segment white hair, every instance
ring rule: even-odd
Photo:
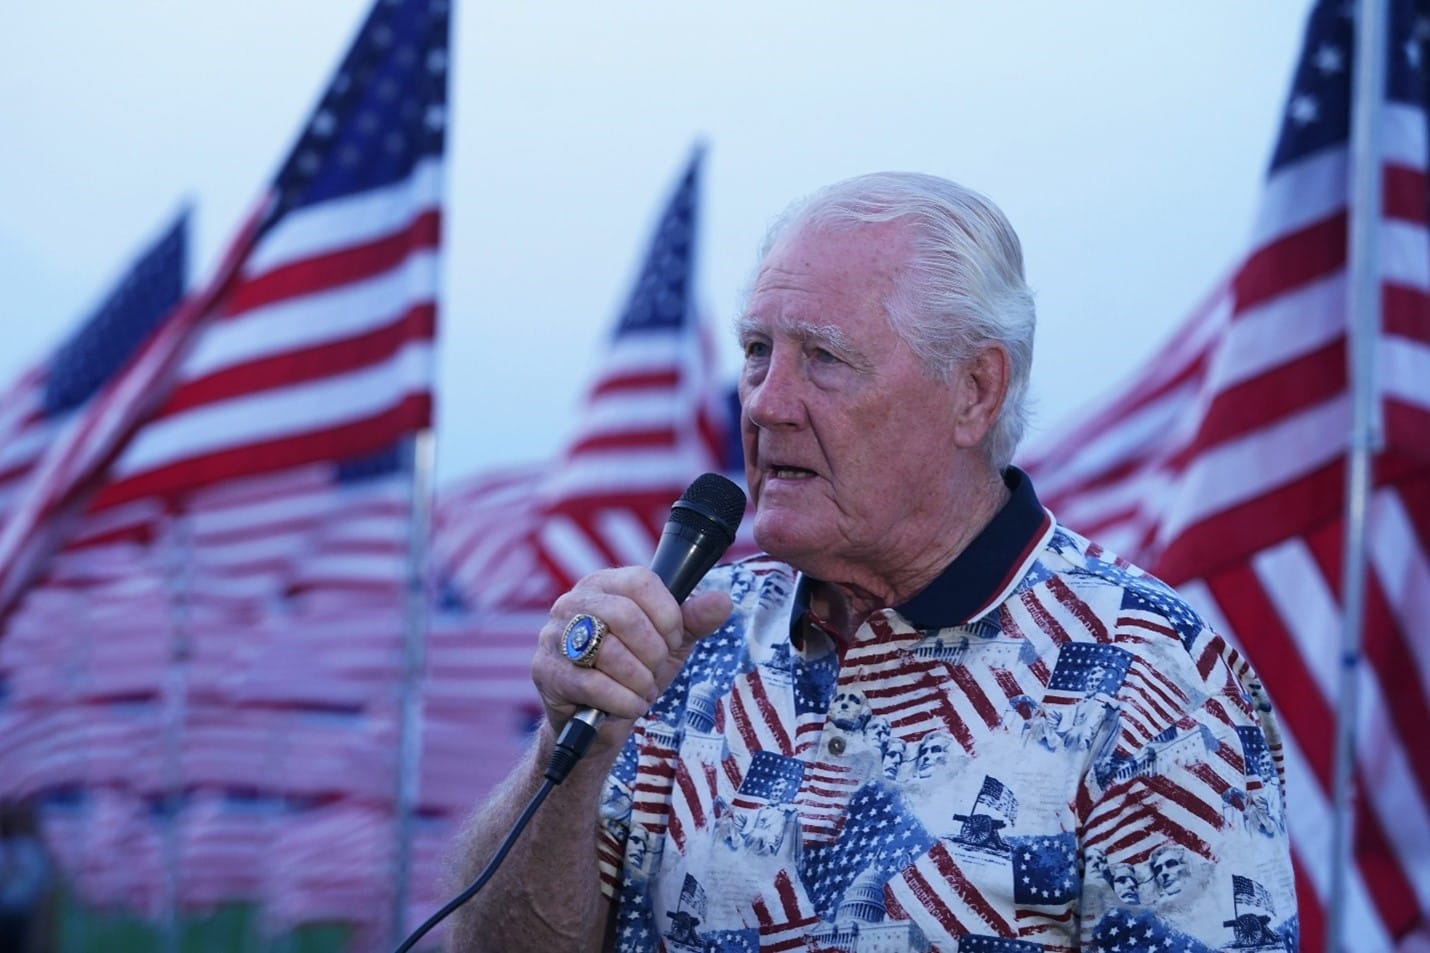
[[[762,261],[781,236],[799,227],[847,227],[861,224],[897,221],[910,226],[915,255],[884,304],[895,329],[936,379],[947,381],[957,365],[988,345],[1000,346],[1008,356],[1010,371],[1006,398],[984,444],[991,463],[1000,470],[1009,464],[1025,429],[1036,316],[1032,293],[1025,281],[1020,240],[999,208],[979,193],[937,176],[916,173],[884,172],[855,177],[833,184],[795,203],[778,218],[768,234],[760,256]]]

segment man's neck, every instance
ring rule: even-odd
[[[811,580],[809,609],[845,642],[850,641],[872,613],[907,602],[925,588],[947,568],[989,524],[1010,498],[1011,492],[1000,474],[994,474],[992,482],[973,487],[959,511],[965,516],[959,520],[955,531],[928,547],[918,565],[877,592],[849,582]]]

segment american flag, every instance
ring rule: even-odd
[[[1298,882],[1301,933],[1311,950],[1325,937],[1331,879],[1333,741],[1338,689],[1346,465],[1351,429],[1351,384],[1348,371],[1348,249],[1353,4],[1321,1],[1312,10],[1248,252],[1147,368],[1063,435],[1032,450],[1023,461],[1059,519],[1176,585],[1217,628],[1246,651],[1278,708],[1286,737],[1288,804]],[[1430,750],[1420,738],[1430,718],[1430,646],[1423,627],[1430,607],[1430,248],[1427,238],[1427,126],[1424,40],[1430,33],[1426,4],[1392,0],[1390,9],[1379,161],[1384,174],[1383,213],[1377,232],[1383,319],[1374,342],[1385,443],[1375,458],[1367,518],[1367,606],[1359,681],[1354,857],[1343,907],[1346,949],[1383,950],[1425,943],[1430,931]]]
[[[699,180],[703,150],[696,148],[662,214],[634,288],[586,398],[582,418],[560,461],[549,471],[538,492],[544,504],[534,537],[538,558],[559,594],[586,573],[609,566],[648,563],[673,503],[696,475],[721,466],[725,440],[724,406],[713,383],[713,354],[693,299],[698,231]]]
[[[480,778],[468,774],[467,802],[493,786],[519,758],[540,709],[528,672],[535,639],[551,602],[585,573],[614,564],[648,564],[672,506],[690,482],[704,471],[726,469],[727,436],[732,426],[726,392],[715,384],[714,352],[694,299],[702,149],[695,149],[658,218],[630,296],[598,361],[580,419],[558,460],[480,473],[443,489],[437,502],[433,565],[451,610],[434,618],[434,648],[429,657],[429,680],[456,680],[459,667],[476,681],[459,686],[468,704],[458,723],[429,711],[428,734],[483,735],[505,755],[483,760]],[[752,549],[746,535],[731,548],[730,556]],[[473,703],[478,698],[504,698],[507,707]],[[455,775],[471,770],[467,762],[440,771]],[[492,663],[480,668],[471,663],[479,652]]]
[[[100,419],[119,410],[116,429],[122,432],[143,409],[143,400],[126,407],[119,393],[122,378],[158,373],[150,357],[159,348],[160,332],[180,300],[186,281],[188,217],[184,212],[139,254],[88,319],[45,361],[24,375],[0,400],[0,551],[8,554],[0,569],[0,613],[6,609],[59,543],[74,515],[74,496],[88,475],[73,463]],[[103,455],[112,449],[108,441],[99,442],[95,452]]]
[[[316,919],[348,921],[369,948],[385,944],[393,867],[399,677],[413,492],[413,433],[430,425],[447,74],[448,4],[443,0],[378,0],[290,151],[210,281],[157,325],[150,338],[171,334],[162,372],[143,373],[149,343],[127,362],[103,362],[99,398],[80,408],[81,422],[114,435],[103,451],[79,450],[94,467],[80,519],[7,619],[0,655],[0,789],[45,798],[54,842],[83,899],[155,911],[160,899],[198,908],[222,900],[263,901],[273,930]],[[5,532],[38,538],[49,512],[34,506],[26,525],[6,520]],[[249,820],[248,836],[267,850],[243,850],[231,841]],[[72,452],[63,432],[37,458]],[[122,402],[138,385],[156,404]],[[126,433],[99,416],[123,411]],[[146,845],[138,863],[127,843]]]

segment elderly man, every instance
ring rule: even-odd
[[[931,175],[875,174],[837,184],[796,205],[772,232],[737,330],[743,348],[742,431],[756,540],[767,554],[712,571],[703,589],[680,606],[647,568],[595,572],[554,603],[532,666],[547,714],[531,756],[469,825],[463,852],[468,877],[485,864],[538,785],[556,732],[582,706],[609,712],[591,752],[542,808],[490,886],[460,913],[453,949],[604,950],[942,949],[1021,949],[1221,947],[1235,940],[1227,928],[1252,900],[1293,943],[1297,925],[1285,829],[1229,822],[1222,792],[1257,789],[1282,810],[1278,732],[1258,683],[1243,661],[1167,587],[1055,522],[1011,459],[1022,429],[1035,320],[1017,238],[1000,211],[980,195]],[[1169,845],[1183,849],[1179,891],[1150,897],[1118,891],[1107,876],[1084,877],[1084,857],[1140,870]],[[946,738],[936,782],[887,771],[879,749],[919,750],[924,739]],[[565,632],[601,619],[608,631],[589,667],[574,665],[562,651]],[[1030,746],[1008,703],[1020,696],[1051,725],[1049,743]],[[839,702],[857,693],[882,731],[853,735]],[[792,819],[780,842],[750,836],[773,807]],[[630,803],[623,818],[599,811],[601,803]],[[629,832],[646,856],[633,864]]]

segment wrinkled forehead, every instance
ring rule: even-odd
[[[897,222],[832,225],[809,224],[791,229],[772,244],[758,267],[741,314],[764,323],[778,320],[819,323],[822,315],[836,313],[847,319],[867,319],[876,325],[888,320],[886,303],[908,271],[913,255],[912,242]]]

